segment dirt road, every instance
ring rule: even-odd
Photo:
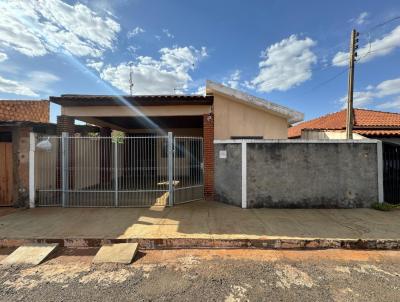
[[[53,258],[34,268],[0,267],[0,301],[314,301],[400,301],[400,252],[392,251],[360,251],[338,250],[308,251],[231,250],[199,250],[147,251],[139,253],[137,259],[132,265],[126,266],[105,265],[97,266],[90,265],[96,250],[90,249],[61,249]],[[0,250],[0,259],[6,256],[11,250]]]

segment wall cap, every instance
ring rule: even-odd
[[[303,140],[283,139],[230,139],[226,140],[214,140],[214,144],[240,144],[244,142],[249,143],[266,143],[299,144],[305,143],[332,144],[338,143],[342,144],[344,143],[351,144],[376,144],[382,141],[373,139],[363,140],[348,140],[344,139],[332,140],[334,139],[328,140]]]

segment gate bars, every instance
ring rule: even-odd
[[[173,137],[172,132],[165,136],[146,135],[122,137],[70,137],[64,132],[61,137],[42,137],[37,139],[31,134],[31,147],[30,158],[33,159],[31,166],[30,197],[30,206],[95,207],[147,207],[155,205],[166,206],[186,202],[203,198],[203,138],[191,137]]]

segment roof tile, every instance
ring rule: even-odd
[[[397,128],[389,130],[400,130],[400,114],[396,113],[378,111],[362,109],[354,109],[354,129],[366,128],[371,131],[368,133],[373,133],[372,130],[380,129],[381,136],[384,128]],[[302,129],[319,130],[341,130],[346,128],[346,109],[338,112],[333,113],[308,121],[300,123],[288,129],[288,137],[293,138],[300,137]],[[394,132],[391,132],[387,135],[394,135]],[[368,134],[369,135],[379,135],[377,134]],[[361,134],[359,131],[354,131],[356,132]],[[367,132],[363,133],[367,135]]]

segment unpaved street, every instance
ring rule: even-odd
[[[132,265],[126,266],[105,265],[95,266],[90,264],[96,249],[62,249],[45,263],[33,268],[0,267],[0,301],[7,301],[400,301],[400,252],[392,251],[352,251],[344,250],[298,251],[242,250],[187,250],[165,251],[141,251]],[[11,250],[0,250],[0,259],[6,256]]]

